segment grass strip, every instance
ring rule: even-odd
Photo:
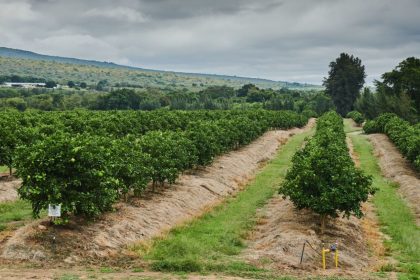
[[[166,237],[154,240],[151,247],[139,246],[132,248],[146,259],[152,261],[152,269],[159,271],[184,271],[188,272],[197,271],[222,271],[226,272],[239,271],[245,271],[258,273],[258,269],[232,257],[238,255],[245,246],[244,240],[249,232],[256,225],[256,210],[264,206],[268,199],[272,197],[284,178],[294,153],[303,143],[305,138],[313,134],[313,130],[293,136],[279,151],[275,158],[268,163],[256,176],[254,180],[242,191],[235,196],[228,199],[218,206],[198,219],[170,231]]]
[[[353,143],[355,152],[359,155],[361,167],[366,173],[373,176],[373,184],[378,190],[373,199],[382,229],[392,239],[386,241],[385,245],[389,247],[393,255],[399,262],[399,264],[396,270],[401,272],[398,279],[420,279],[420,232],[419,228],[415,223],[414,216],[407,205],[397,192],[398,185],[389,181],[383,177],[376,157],[374,156],[372,144],[368,141],[367,136],[362,134],[349,134]],[[346,125],[350,125],[347,121]]]
[[[32,218],[32,209],[30,203],[26,201],[20,200],[15,201],[7,202],[0,203],[0,231],[7,229],[7,224],[11,222],[26,220]]]
[[[0,166],[0,173],[4,173],[9,172],[9,168],[6,166]]]

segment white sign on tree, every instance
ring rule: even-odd
[[[61,217],[61,204],[57,205],[55,205],[49,204],[48,209],[48,216],[51,217]]]

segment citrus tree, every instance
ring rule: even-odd
[[[17,148],[17,174],[22,180],[22,184],[18,192],[22,198],[31,201],[34,216],[38,216],[41,210],[48,208],[48,204],[61,205],[64,220],[71,214],[82,215],[89,217],[94,217],[105,211],[110,209],[118,197],[118,190],[124,187],[122,180],[116,177],[113,161],[115,147],[111,141],[104,137],[82,134],[74,136],[64,133],[58,133],[37,142],[30,146]]]
[[[292,159],[293,165],[286,175],[286,180],[279,190],[285,197],[289,197],[294,204],[299,209],[309,209],[320,215],[321,232],[324,232],[327,217],[335,218],[341,214],[347,217],[353,215],[359,218],[363,215],[361,208],[361,203],[367,200],[369,194],[373,194],[375,190],[371,185],[371,178],[363,174],[361,170],[356,168],[349,154],[345,139],[345,134],[343,128],[342,118],[336,112],[329,112],[318,119],[316,133],[313,138],[309,140],[305,147],[297,152]]]

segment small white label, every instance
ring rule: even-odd
[[[61,217],[61,204],[57,205],[55,205],[49,204],[48,209],[48,216],[51,217]]]

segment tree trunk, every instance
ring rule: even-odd
[[[327,215],[326,214],[322,214],[321,217],[321,234],[323,235],[325,231],[325,227],[327,218]]]
[[[13,173],[12,168],[12,166],[9,166],[9,176],[11,177]]]

